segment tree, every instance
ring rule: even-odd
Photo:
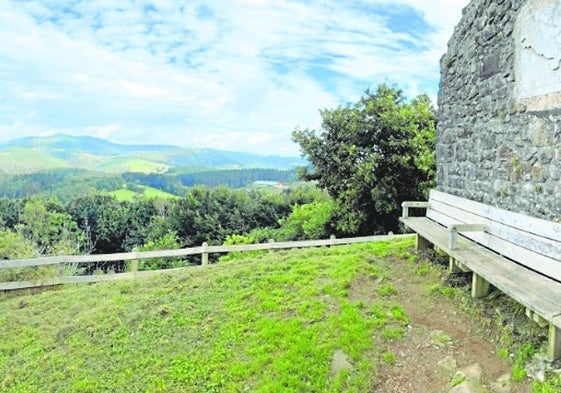
[[[0,228],[9,229],[13,229],[16,225],[20,223],[21,217],[22,212],[24,204],[23,200],[19,199],[15,200],[6,198],[0,198]]]
[[[277,225],[279,219],[288,214],[288,209],[282,198],[277,198],[265,192],[248,192],[244,190],[234,190],[223,187],[209,188],[202,186],[196,186],[191,188],[186,197],[176,202],[170,212],[167,221],[168,226],[167,230],[175,231],[181,244],[187,246],[199,245],[203,242],[221,244],[228,235],[235,234],[244,234],[258,227],[263,227]]]
[[[336,202],[333,218],[336,229],[346,235],[364,235],[397,229],[400,206],[403,201],[421,199],[434,182],[434,135],[436,114],[427,95],[420,95],[408,103],[400,89],[381,84],[374,93],[368,90],[356,104],[321,111],[322,121],[321,131],[296,129],[293,133],[293,140],[299,144],[303,154],[313,165],[313,170],[304,169],[301,174],[305,180],[316,180],[319,187],[326,189]]]
[[[87,251],[97,254],[111,253],[129,251],[127,239],[128,228],[127,206],[125,202],[119,202],[113,197],[105,195],[93,195],[72,200],[67,206],[67,211],[75,222],[80,230],[86,235],[87,245]]]
[[[79,229],[77,225],[69,214],[64,212],[57,200],[46,201],[39,199],[31,199],[26,200],[21,215],[21,224],[16,225],[15,229],[28,240],[35,244],[40,253],[45,255],[50,254],[76,254],[80,252],[83,246],[84,240],[83,234]]]

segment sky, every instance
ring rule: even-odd
[[[395,84],[410,98],[424,92],[436,101],[439,79],[439,60],[468,0],[77,0],[0,0],[0,142],[26,136],[45,136],[59,133],[100,137],[117,143],[138,144],[166,144],[198,148],[211,148],[283,156],[300,154],[299,147],[290,140],[294,128],[320,130],[321,124],[320,109],[331,109],[357,101],[367,88],[374,89],[381,83]]]

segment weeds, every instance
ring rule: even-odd
[[[383,297],[388,297],[397,294],[397,290],[393,284],[386,284],[376,289],[377,294]]]
[[[383,362],[388,365],[392,365],[395,364],[396,360],[395,354],[392,352],[388,352],[390,351],[383,353],[382,358]]]

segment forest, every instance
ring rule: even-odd
[[[241,188],[250,186],[255,181],[263,180],[278,181],[284,183],[291,183],[297,180],[297,169],[286,170],[262,168],[230,169],[182,168],[178,167],[172,169],[165,173],[125,172],[121,174],[116,174],[73,168],[54,169],[25,174],[0,176],[0,197],[9,198],[24,198],[36,196],[43,197],[54,197],[60,200],[65,201],[99,192],[108,192],[124,189],[134,190],[141,186],[148,186],[178,196],[182,196],[186,194],[190,187],[198,185],[212,187],[223,186],[231,188]]]

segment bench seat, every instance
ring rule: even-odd
[[[528,316],[538,322],[549,325],[549,339],[548,356],[552,360],[561,358],[561,283],[555,279],[529,267],[539,268],[545,266],[546,273],[561,274],[561,262],[556,267],[558,240],[545,237],[542,241],[535,240],[541,236],[531,233],[526,236],[539,246],[540,253],[522,246],[527,242],[518,231],[516,237],[511,246],[506,247],[510,257],[506,257],[502,253],[511,236],[505,228],[500,227],[501,223],[497,224],[497,219],[487,216],[483,216],[481,210],[485,205],[471,201],[464,204],[463,199],[433,190],[427,206],[427,217],[409,217],[407,212],[400,220],[407,227],[417,233],[417,247],[421,249],[433,245],[450,256],[450,268],[473,272],[472,297],[483,297],[489,293],[489,283],[526,307]],[[472,211],[477,210],[473,217],[457,211],[450,212],[442,206],[441,199],[451,200]],[[451,226],[469,224],[475,229],[460,234],[455,242],[451,242]],[[497,208],[490,207],[486,211],[496,215]],[[499,225],[501,239],[492,231],[497,229]],[[424,207],[415,202],[408,206]],[[537,219],[530,218],[534,225],[538,224]],[[500,211],[500,217],[504,217],[506,211]],[[500,251],[491,249],[495,245]],[[519,213],[512,213],[519,219]],[[552,223],[555,231],[557,224]],[[435,205],[437,210],[432,210]]]

